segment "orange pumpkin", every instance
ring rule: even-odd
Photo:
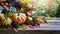
[[[14,22],[18,22],[20,24],[25,22],[26,20],[26,15],[22,13],[14,13],[12,16],[12,21]]]

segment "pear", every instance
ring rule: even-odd
[[[28,17],[28,20],[31,21],[33,20],[32,17]]]

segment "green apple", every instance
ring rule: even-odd
[[[28,20],[31,21],[34,19],[32,17],[28,17]]]

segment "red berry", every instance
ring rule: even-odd
[[[40,25],[40,23],[37,23],[37,25]]]
[[[0,18],[0,22],[2,19],[3,18]]]

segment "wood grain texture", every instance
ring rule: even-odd
[[[46,31],[42,30],[19,30],[19,32],[15,32],[10,30],[2,30],[1,29],[0,34],[60,34],[60,31],[53,31],[51,30],[52,31],[44,30]]]

